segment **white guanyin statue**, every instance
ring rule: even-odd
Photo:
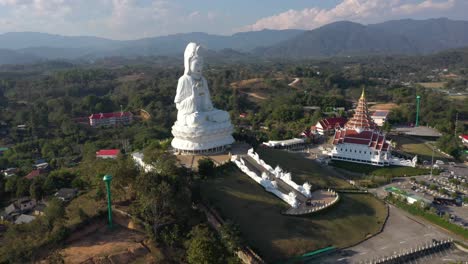
[[[202,76],[203,64],[203,59],[200,54],[200,46],[195,43],[189,43],[186,48],[184,54],[184,75],[179,78],[175,100],[177,111],[178,109],[177,120],[172,128],[172,133],[174,137],[172,145],[175,150],[184,153],[194,153],[208,151],[218,151],[223,150],[225,146],[232,144],[234,140],[231,134],[233,129],[230,119],[229,114],[225,111],[214,108],[212,104],[206,79]]]

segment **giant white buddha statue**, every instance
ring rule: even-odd
[[[231,134],[233,129],[228,112],[213,108],[206,79],[202,76],[203,64],[203,58],[200,53],[200,46],[195,43],[189,43],[186,48],[184,54],[184,75],[179,78],[175,100],[177,111],[178,109],[177,120],[172,128],[172,133],[174,137],[172,145],[175,150],[182,153],[193,153],[214,152],[223,150],[228,145],[232,144],[234,140]]]

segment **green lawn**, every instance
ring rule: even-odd
[[[330,165],[353,172],[359,173],[363,173],[367,175],[374,176],[397,177],[411,176],[424,175],[430,173],[430,169],[398,166],[381,167],[364,164],[348,162],[344,161],[337,161],[335,160],[330,163]],[[433,170],[433,174],[438,174],[438,170]]]
[[[284,151],[266,148],[258,148],[256,151],[265,162],[273,167],[279,166],[285,170],[292,173],[292,178],[296,183],[301,184],[306,181],[312,184],[313,188],[326,188],[330,187],[335,188],[351,188],[352,186],[346,181],[341,178],[339,178],[337,172],[326,167],[321,166],[315,161],[305,158],[302,153],[292,153]]]
[[[386,216],[386,208],[382,202],[367,194],[341,194],[341,199],[338,204],[326,210],[314,215],[301,217],[285,216],[280,213],[287,208],[286,204],[265,190],[233,165],[228,165],[218,174],[223,176],[203,182],[201,186],[201,191],[203,198],[216,208],[225,219],[231,219],[240,226],[242,233],[248,244],[268,262],[282,260],[332,245],[338,247],[345,247],[361,241],[369,235],[377,232],[381,227]]]
[[[399,136],[393,138],[393,141],[397,143],[397,148],[404,152],[418,156],[419,161],[426,160],[430,162],[432,158],[432,148],[427,145],[433,143],[426,141],[407,136]],[[436,150],[434,152],[434,161],[437,159],[447,160],[446,156]]]

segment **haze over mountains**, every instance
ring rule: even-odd
[[[468,21],[456,21],[443,18],[438,19],[418,20],[409,19],[389,21],[377,24],[366,25],[345,21],[332,23],[310,31],[298,30],[268,30],[237,33],[230,36],[213,35],[197,32],[126,41],[111,40],[97,37],[71,37],[32,32],[12,33],[0,34],[0,64],[20,64],[53,59],[82,59],[89,60],[106,57],[164,56],[181,55],[188,41],[196,41],[207,47],[208,49],[233,56],[237,54],[270,58],[310,58],[338,56],[378,54],[405,54],[409,55],[426,54],[448,49],[468,46]]]

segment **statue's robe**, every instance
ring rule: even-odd
[[[198,118],[203,118],[203,113],[207,113],[214,110],[210,97],[210,93],[208,87],[206,79],[202,77],[197,86],[197,81],[189,75],[184,75],[178,79],[178,83],[176,96],[174,100],[176,107],[178,111],[178,122],[184,125],[186,124],[190,124],[200,119]]]

